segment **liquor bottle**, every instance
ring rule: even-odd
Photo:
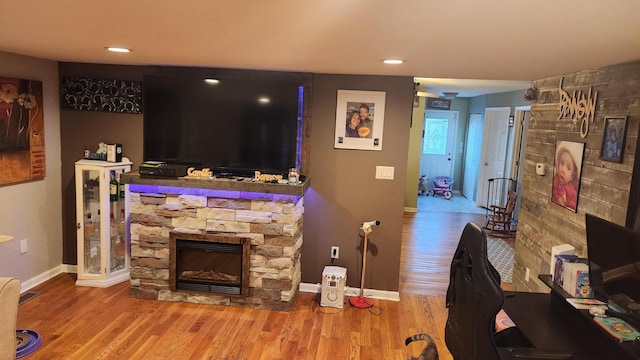
[[[125,217],[125,210],[123,209],[121,209],[120,213],[120,217],[118,223],[118,231],[120,238],[120,240],[124,239],[125,232],[126,228]]]
[[[100,209],[98,209],[97,212],[97,216],[94,220],[94,226],[95,232],[99,234],[100,233],[100,229],[101,217]]]
[[[117,201],[118,199],[118,185],[119,185],[115,175],[115,171],[111,171],[111,179],[109,189],[110,197],[110,201]]]
[[[120,181],[119,180],[119,184],[118,188],[119,192],[119,197],[120,199],[124,199],[125,197],[125,184]]]

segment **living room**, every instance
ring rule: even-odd
[[[312,185],[306,197],[302,281],[311,284],[319,282],[322,268],[328,261],[329,248],[334,245],[341,247],[341,257],[336,265],[348,267],[349,286],[359,286],[358,268],[361,258],[358,249],[358,227],[362,221],[378,218],[383,222],[372,239],[377,247],[377,254],[368,258],[366,285],[370,288],[393,294],[398,291],[400,244],[407,166],[407,156],[411,114],[413,75],[345,75],[319,72],[314,74],[308,174]],[[552,245],[569,242],[584,254],[584,213],[589,212],[625,224],[629,211],[638,128],[638,98],[635,85],[639,72],[637,63],[600,67],[637,59],[637,54],[621,61],[617,59],[565,71],[551,70],[533,83],[539,97],[531,104],[537,126],[530,131],[523,202],[516,246],[515,285],[516,290],[546,291],[536,278],[548,265],[548,255]],[[137,164],[142,160],[141,143],[142,116],[105,113],[75,112],[59,108],[59,84],[61,76],[85,76],[120,79],[141,80],[140,66],[108,65],[60,62],[42,57],[2,53],[0,59],[3,76],[39,80],[43,82],[47,170],[45,180],[0,187],[0,202],[5,210],[0,221],[1,232],[12,236],[14,240],[0,245],[0,274],[21,278],[24,288],[32,287],[62,272],[72,271],[75,260],[75,230],[68,228],[66,204],[73,203],[72,163],[81,157],[82,149],[102,141],[123,143],[126,155]],[[338,89],[351,89],[385,91],[387,95],[384,151],[370,152],[335,150],[332,145],[334,133],[336,93]],[[535,176],[535,163],[544,163],[549,171],[553,166],[553,144],[556,139],[586,141],[587,147],[578,212],[574,213],[550,203],[551,177]],[[558,86],[564,73],[564,89],[586,90],[591,86],[599,92],[596,122],[586,139],[580,140],[579,129],[569,121],[558,121]],[[624,160],[620,165],[598,160],[602,131],[601,124],[604,116],[627,115],[629,120]],[[377,165],[395,167],[395,181],[374,180],[374,172]],[[20,239],[28,239],[28,251],[21,256],[19,244]],[[531,274],[531,281],[524,280],[527,267]],[[457,77],[473,77],[462,70]]]

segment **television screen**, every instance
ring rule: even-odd
[[[144,76],[143,86],[144,116],[144,161],[161,161],[209,168],[218,172],[225,171],[249,174],[256,170],[276,173],[285,172],[290,168],[299,166],[299,141],[302,117],[303,83],[292,78],[254,77],[243,76],[235,78],[227,76],[213,81],[205,81],[207,76],[188,74],[150,74]]]
[[[640,303],[640,234],[632,230],[589,214],[585,214],[587,246],[589,265],[590,282],[596,296],[604,300],[609,300],[613,296],[624,296]]]

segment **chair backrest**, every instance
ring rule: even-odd
[[[516,202],[517,198],[517,194],[515,191],[509,190],[507,196],[507,202],[505,206],[505,212],[510,215],[511,215],[515,207]]]
[[[16,278],[0,278],[0,360],[12,360],[16,358],[16,323],[20,292],[20,281]]]
[[[450,282],[447,292],[448,317],[445,332],[445,341],[448,348],[455,360],[496,360],[500,358],[493,337],[496,315],[502,307],[504,300],[504,294],[500,286],[499,274],[488,261],[486,235],[480,226],[471,222],[465,226],[451,264]]]

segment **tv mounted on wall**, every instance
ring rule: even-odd
[[[256,170],[266,173],[286,173],[290,167],[300,167],[303,104],[309,84],[309,75],[303,74],[240,70],[180,68],[150,68],[143,79],[144,161],[158,161],[212,169],[216,175],[223,174],[251,177]]]

